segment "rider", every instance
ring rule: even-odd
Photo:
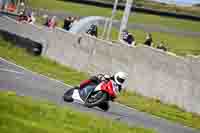
[[[104,81],[105,82],[110,82],[108,81],[112,80],[114,84],[116,89],[116,93],[120,93],[122,89],[122,85],[125,81],[127,78],[127,73],[123,72],[117,72],[117,73],[110,77],[109,75],[105,74],[106,75],[100,74],[96,76],[93,76],[89,79],[82,82],[79,87],[81,89],[85,87],[85,86],[92,85],[97,85],[102,82]]]
[[[117,93],[120,93],[121,92],[123,83],[124,83],[128,76],[128,74],[124,72],[118,72],[110,78],[113,82],[114,80],[115,86],[116,84],[118,91],[117,89]]]
[[[81,89],[85,87],[85,86],[92,85],[97,85],[103,81],[109,81],[111,77],[109,75],[105,74],[98,74],[98,75],[90,77],[90,79],[86,80],[85,80],[82,82],[81,83],[79,87]]]

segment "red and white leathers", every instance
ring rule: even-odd
[[[117,83],[112,80],[107,81],[109,82],[103,82],[98,85],[95,90],[100,90],[105,92],[109,94],[111,96],[109,97],[116,98],[119,93],[121,89],[121,86],[117,84]]]
[[[101,83],[101,80],[96,76],[92,76],[90,79],[82,81],[80,84],[79,88],[81,89],[88,85],[97,85]]]
[[[127,74],[123,72],[119,72],[117,73],[113,76],[108,78],[107,76],[102,76],[105,78],[97,77],[99,76],[94,76],[89,79],[84,81],[81,83],[79,88],[82,89],[86,86],[90,85],[94,85],[98,86],[94,89],[97,90],[101,90],[107,92],[110,96],[114,98],[118,95],[122,88],[122,84],[123,84],[127,77]]]

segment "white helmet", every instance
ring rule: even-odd
[[[122,85],[127,78],[128,74],[124,72],[119,72],[115,74],[114,77],[115,82],[119,85]]]
[[[104,76],[105,79],[110,79],[110,75],[106,74]]]

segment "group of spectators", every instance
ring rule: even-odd
[[[35,15],[34,17],[34,12],[28,12],[28,13],[24,11],[22,12],[20,12],[18,18],[16,19],[20,22],[31,24],[34,24],[36,20]]]
[[[61,27],[67,31],[69,31],[72,26],[75,25],[76,25],[76,23],[81,19],[78,17],[69,16],[65,18],[63,23],[63,27]],[[56,16],[54,16],[51,18],[48,17],[48,15],[44,15],[46,16],[42,16],[44,17],[46,21],[45,21],[44,25],[50,28],[55,28],[53,27],[57,26]],[[86,32],[88,34],[92,36],[93,36],[97,37],[98,35],[98,29],[97,25],[93,24],[92,24]]]
[[[123,42],[124,42],[129,46],[135,46],[136,44],[136,40],[132,33],[130,33],[126,30],[123,30],[122,33],[122,37],[121,37]],[[153,45],[153,41],[151,33],[147,33],[145,40],[143,44],[150,47]],[[167,48],[165,46],[163,40],[159,45],[158,44],[156,48],[159,49],[164,50],[162,51],[167,51]]]
[[[63,25],[63,29],[67,30],[68,31],[69,31],[71,27],[79,21],[79,17],[75,17],[69,16],[70,17],[66,17],[64,20]],[[45,20],[44,25],[50,28],[54,28],[58,25],[57,18],[56,16],[50,17],[48,15],[44,15],[43,17]]]
[[[127,31],[128,30],[123,30],[121,36],[121,41],[125,42],[128,46],[135,46],[136,44],[136,40],[133,34]],[[36,20],[36,18],[34,16],[34,12],[30,12],[26,13],[25,11],[21,12],[18,18],[18,21],[23,22],[29,23],[30,24],[34,24]],[[80,18],[79,17],[75,17],[69,16],[64,19],[63,28],[64,29],[68,31],[70,30],[70,28],[78,22]],[[54,28],[58,25],[57,24],[56,16],[50,17],[48,15],[44,15],[43,17],[45,20],[44,25],[50,28]],[[92,24],[88,30],[85,32],[88,34],[92,36],[98,37],[98,29],[97,25]],[[147,33],[145,40],[143,44],[150,47],[153,45],[153,41],[152,36],[150,33]],[[167,49],[164,44],[164,42],[161,42],[156,48],[160,49],[164,51],[167,51]]]
[[[17,8],[16,4],[12,1],[4,0],[0,0],[0,11],[13,12],[15,12]]]
[[[69,31],[72,26],[75,25],[76,25],[76,23],[81,19],[78,17],[74,17],[70,16],[64,19],[64,21],[63,29],[64,29],[68,31]],[[98,33],[97,29],[97,25],[92,24],[88,30],[85,32],[88,34],[92,36],[93,36],[97,37]]]
[[[35,15],[34,12],[26,10],[25,7],[25,3],[23,2],[22,1],[19,5],[18,13],[19,15],[17,18],[18,21],[21,22],[30,24],[34,24],[36,21],[36,19],[34,15]]]
[[[42,16],[44,17],[45,21],[43,25],[48,27],[51,28],[55,28],[57,25],[57,19],[56,21],[57,17],[55,16],[50,17],[47,15]]]

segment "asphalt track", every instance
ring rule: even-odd
[[[129,108],[123,105],[116,103],[112,103],[109,112],[103,112],[96,108],[90,109],[83,106],[77,103],[65,103],[62,98],[64,91],[70,87],[70,86],[63,83],[54,79],[50,79],[42,75],[37,74],[23,68],[5,60],[0,57],[0,90],[15,91],[17,95],[24,96],[30,96],[36,99],[43,99],[48,100],[56,104],[64,106],[69,106],[83,112],[91,112],[104,117],[108,117],[116,120],[128,123],[130,125],[134,125],[147,128],[151,128],[155,129],[159,133],[200,133],[200,131],[191,128],[185,127],[176,123],[173,123],[168,121],[142,112],[138,112],[137,110]]]

